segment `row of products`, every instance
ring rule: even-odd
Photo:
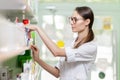
[[[25,79],[30,80],[37,80],[38,76],[39,69],[35,62],[31,59],[27,59],[29,60],[24,60],[27,62],[22,63],[22,67],[23,69],[22,74],[21,72],[18,76],[17,74],[17,80],[27,80]],[[30,21],[27,19],[23,19],[22,23],[19,23],[19,21],[17,17],[15,23],[20,26],[21,25],[22,26],[26,26],[24,27],[25,33],[25,38],[26,46],[30,46],[31,44],[35,44],[35,33],[33,33],[30,31],[31,30],[25,27],[30,24]],[[31,51],[28,52],[31,54]],[[24,55],[22,58],[23,60]],[[25,52],[24,56],[26,54]]]
[[[18,75],[17,76],[17,80],[27,80],[25,79],[30,80],[37,80],[38,78],[39,69],[35,62],[32,60],[28,61],[25,61],[27,62],[23,64],[23,72]]]
[[[31,33],[30,28],[29,30],[26,26],[30,24],[30,20],[26,19],[23,19],[21,24],[20,22],[19,24],[19,20],[17,16],[15,22],[18,26],[25,26],[24,30],[25,28],[25,36],[26,42],[26,46],[30,46],[28,45],[32,44],[33,40],[31,37]]]

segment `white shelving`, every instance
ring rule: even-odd
[[[0,0],[0,14],[4,16],[12,21],[14,21],[17,16],[19,19],[20,20],[24,19],[23,18],[23,13],[24,15],[25,13],[25,18],[27,18],[31,20],[33,19],[31,18],[34,18],[35,13],[36,15],[37,7],[33,5],[37,5],[37,1],[36,3],[37,0],[34,0],[34,3],[33,0],[9,0],[11,1],[7,0]],[[23,12],[24,10],[24,13]]]

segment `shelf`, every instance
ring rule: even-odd
[[[31,7],[28,2],[33,1],[31,0],[9,0],[11,1],[7,0],[0,0],[0,14],[6,17],[6,18],[12,20],[10,21],[14,21],[17,16],[21,22],[23,18],[23,12],[24,10],[25,18],[26,18],[30,20],[32,20],[33,19],[35,14],[34,13],[31,8]]]

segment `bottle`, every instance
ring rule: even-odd
[[[26,26],[31,22],[27,19],[23,19],[23,21],[22,21],[25,26],[26,37],[25,35],[26,39],[26,45],[29,46],[30,44],[31,35],[30,31],[31,33],[30,29],[26,28]]]

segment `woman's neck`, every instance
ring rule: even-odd
[[[80,32],[78,32],[78,36],[75,41],[74,46],[74,48],[76,48],[83,44],[84,42],[85,44],[89,31],[89,29],[87,27],[84,31]]]
[[[80,32],[78,32],[78,41],[85,40],[89,32],[89,29],[87,27],[84,31]]]

